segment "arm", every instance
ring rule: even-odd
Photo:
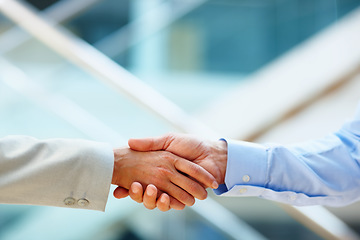
[[[169,192],[173,197],[168,197],[174,208],[180,209],[187,205],[192,205],[194,201],[194,196],[200,199],[206,198],[207,193],[203,186],[180,173],[180,171],[189,175],[206,186],[212,185],[215,180],[211,175],[202,168],[170,153],[161,151],[149,153],[136,152],[127,148],[120,148],[112,150],[109,145],[90,141],[62,139],[39,140],[34,138],[22,136],[13,136],[0,139],[0,203],[42,205],[91,209],[104,211],[108,196],[110,182],[128,189],[133,181],[137,181],[146,184],[153,182],[157,183],[158,188]]]
[[[0,139],[0,203],[19,204],[44,205],[62,207],[81,208],[104,211],[108,197],[114,161],[114,156],[111,146],[106,144],[82,140],[56,139],[46,140],[46,141],[24,136],[10,136]]]
[[[359,162],[360,122],[357,118],[346,124],[341,130],[325,138],[294,145],[285,146],[279,145],[261,145],[253,144],[249,145],[242,142],[235,142],[229,141],[229,155],[227,172],[224,185],[216,193],[227,196],[258,196],[267,199],[295,205],[316,205],[343,206],[359,200],[360,196],[360,173]]]
[[[223,183],[215,192],[220,195],[227,196],[256,196],[267,199],[295,205],[319,205],[340,206],[352,203],[360,199],[360,110],[354,120],[344,125],[342,129],[335,133],[322,139],[288,146],[280,145],[263,145],[239,141],[227,141],[228,146],[227,155],[227,164],[216,164],[224,158],[198,159],[194,160],[215,176],[217,172],[225,174],[216,179],[224,179]],[[194,150],[193,146],[200,146],[204,152],[209,151],[217,155],[216,151],[211,150],[219,143],[206,141],[198,139],[196,144],[191,140],[192,144],[188,144],[189,140],[194,138],[186,135],[168,135],[160,138],[138,139],[129,141],[130,147],[140,150],[149,150],[164,149],[193,160],[189,155],[184,154],[184,148]]]

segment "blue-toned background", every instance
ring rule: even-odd
[[[205,122],[203,115],[232,91],[247,83],[258,71],[345,17],[360,5],[360,0],[210,0],[185,1],[172,0],[102,0],[93,3],[64,20],[61,24],[79,38],[90,44],[181,108],[190,116]],[[100,141],[107,141],[116,146],[126,145],[127,138],[160,135],[178,129],[103,82],[78,65],[72,63],[20,29],[9,19],[0,14],[0,136],[18,134],[29,135],[41,138],[61,137],[68,138],[84,138]],[[106,213],[46,207],[0,205],[0,240],[47,239],[71,240],[90,239],[103,240],[123,239],[232,239],[231,234],[222,230],[221,226],[214,219],[237,230],[238,239],[249,239],[253,231],[269,239],[323,239],[314,232],[295,220],[277,204],[259,199],[225,199],[216,197],[210,192],[215,201],[199,211],[188,208],[182,212],[173,211],[162,213],[156,210],[150,211],[128,199],[116,200],[110,195]],[[69,1],[30,0],[23,3],[38,11],[47,11]],[[273,136],[265,125],[263,133],[254,132],[250,140],[273,140],[282,139],[275,130]],[[345,217],[340,212],[339,216],[355,229],[360,229],[359,218]],[[240,222],[232,221],[220,212],[223,206]],[[235,112],[238,104],[247,104],[251,109],[251,101],[232,104]],[[212,117],[226,119],[232,116],[218,116],[214,113]],[[138,21],[150,14],[145,22]],[[311,134],[317,130],[303,130]],[[337,99],[343,98],[340,90]],[[287,89],[278,89],[279,93]],[[19,32],[12,35],[11,31]]]

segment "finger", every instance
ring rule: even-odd
[[[118,199],[124,198],[128,196],[129,195],[129,191],[126,189],[119,186],[119,187],[116,188],[113,193],[114,197]]]
[[[170,210],[170,198],[168,194],[164,193],[162,193],[156,203],[156,206],[159,210],[164,212]]]
[[[155,208],[156,208],[156,204],[157,192],[158,191],[156,187],[154,185],[150,184],[149,184],[146,189],[143,198],[143,203],[146,208],[151,210]]]
[[[207,195],[207,192],[204,187],[203,187],[198,183],[194,180],[190,179],[190,178],[179,173],[179,174],[174,175],[171,180],[172,184],[173,183],[182,189],[187,193],[196,198],[202,200],[206,199]],[[174,195],[170,194],[173,196],[177,198],[177,199],[181,201],[181,200]]]
[[[175,183],[176,182],[182,182],[178,179],[182,176],[186,179],[192,181],[179,173],[175,174],[180,176],[176,176],[178,177],[173,176],[172,178],[175,182],[171,182],[173,181],[162,182],[161,184],[156,184],[160,190],[167,193],[168,194],[177,200],[181,203],[186,205],[188,206],[192,206],[195,202],[195,198],[191,195],[185,190],[180,187]],[[185,183],[185,180],[181,181]],[[184,185],[187,183],[183,184]],[[206,192],[204,189],[203,190]]]
[[[212,189],[216,189],[218,188],[218,184],[214,176],[207,171],[202,167],[199,165],[189,161],[182,159],[178,159],[175,163],[175,168],[183,173],[187,174],[200,183],[201,183],[207,187],[214,188]]]
[[[164,191],[158,191],[159,198],[158,197],[158,201],[162,194],[164,194],[168,196],[169,198],[169,202],[170,200],[169,204],[170,204],[169,208],[171,209],[178,210],[183,210],[185,208],[185,204],[182,203],[173,197],[168,194],[163,192]],[[160,203],[160,204],[164,205],[164,209],[166,204]],[[158,202],[157,203],[157,208],[158,206]]]
[[[169,196],[170,198],[170,208],[177,210],[183,210],[185,208],[185,204],[182,203],[173,197]]]
[[[129,147],[134,150],[139,151],[150,151],[165,150],[164,148],[166,144],[168,137],[166,136],[162,136],[160,137],[156,137],[137,139],[129,139],[128,142]]]
[[[132,199],[137,202],[140,203],[144,202],[143,201],[143,188],[141,184],[137,182],[133,182],[130,187],[129,194],[131,198]]]

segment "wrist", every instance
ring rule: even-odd
[[[216,142],[216,162],[218,166],[219,172],[219,179],[217,179],[219,184],[224,184],[225,182],[225,178],[227,165],[228,155],[228,148],[227,143],[225,139],[221,139]]]
[[[122,162],[121,160],[125,157],[126,153],[125,151],[124,153],[124,148],[115,148],[117,149],[113,149],[114,157],[114,163],[112,179],[111,183],[115,185],[119,185],[120,181],[120,173],[122,166]]]
[[[112,177],[111,184],[115,184],[116,186],[115,182],[116,184],[116,170],[117,168],[116,161],[118,153],[117,154],[117,149],[113,149],[114,158],[113,171]]]

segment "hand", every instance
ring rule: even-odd
[[[159,190],[167,192],[171,195],[170,202],[179,208],[183,208],[183,204],[191,206],[195,202],[194,197],[200,199],[204,199],[208,196],[206,190],[198,183],[201,183],[205,186],[211,186],[216,184],[215,178],[201,167],[171,153],[163,151],[143,152],[139,152],[126,148],[114,149],[114,156],[115,160],[112,184],[118,185],[128,190],[133,182],[139,182],[142,186],[146,186],[150,184],[155,184]],[[119,196],[126,196],[127,192],[123,190],[118,190]],[[186,174],[194,179],[193,180],[183,175],[182,173]]]
[[[218,183],[224,183],[227,161],[227,145],[225,141],[210,141],[201,139],[190,135],[180,134],[168,134],[161,137],[141,139],[129,139],[129,146],[133,149],[139,151],[147,151],[164,150],[169,151],[177,155],[190,160],[198,164],[215,176]],[[166,211],[174,207],[174,205],[165,201],[166,197],[165,193],[161,194],[161,202],[159,197],[157,202],[153,195],[148,192],[149,188],[152,194],[151,188],[157,191],[156,186],[147,187],[143,197],[143,188],[134,182],[130,190],[130,197],[138,202],[144,201],[145,207],[152,209],[156,207],[163,211]],[[121,198],[121,193],[126,190],[119,188],[114,191],[114,197]],[[133,189],[136,189],[136,193],[134,193]]]
[[[153,209],[157,207],[158,209],[162,211],[166,211],[171,210],[172,206],[169,195],[165,193],[161,193],[154,185],[150,184],[146,187],[145,193],[143,195],[143,188],[140,183],[134,182],[131,186],[130,190],[129,191],[132,198],[132,199],[136,199],[136,201],[141,202],[143,201],[144,206],[149,209]],[[133,191],[137,191],[134,194]]]
[[[150,138],[138,139],[130,139],[128,143],[131,149],[138,151],[155,151],[162,150],[170,152],[178,156],[191,161],[201,166],[215,177],[216,181],[220,184],[224,184],[227,162],[227,146],[226,142],[221,140],[217,141],[204,140],[192,135],[182,134],[168,134],[163,136]]]
[[[144,193],[142,185],[138,182],[133,182],[129,190],[119,186],[114,191],[114,197],[119,199],[124,198],[130,195],[133,200],[139,203],[143,203],[146,208],[151,210],[157,208],[162,211],[167,211],[171,209],[181,210],[184,209],[185,205],[177,201],[174,201],[174,198],[170,197],[169,195],[158,190],[153,184],[149,184],[146,188],[145,193]]]

